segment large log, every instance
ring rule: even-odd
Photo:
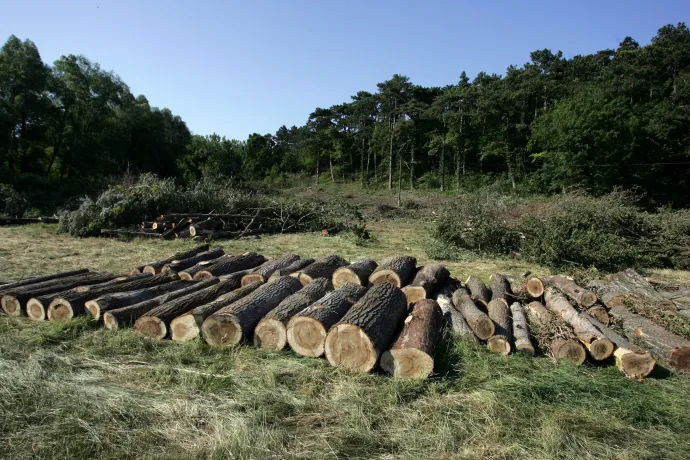
[[[105,282],[113,279],[116,275],[109,273],[98,273],[88,272],[81,274],[69,277],[53,279],[39,283],[26,285],[7,290],[0,300],[3,311],[10,316],[18,316],[26,314],[26,302],[33,297],[37,297],[60,292],[80,286]]]
[[[168,272],[173,272],[178,273],[193,267],[201,262],[208,264],[215,263],[219,258],[224,256],[225,254],[222,248],[218,247],[184,259],[176,259],[164,265],[161,271]]]
[[[233,346],[238,344],[244,339],[250,339],[258,322],[282,301],[302,288],[301,283],[295,277],[285,276],[271,281],[261,286],[250,295],[236,302],[221,309],[203,322],[202,327],[202,334],[206,342],[212,346]]]
[[[408,305],[412,305],[420,300],[429,298],[435,291],[449,279],[450,273],[447,268],[440,264],[430,264],[424,266],[419,269],[409,285],[406,286],[402,289],[407,299]]]
[[[505,303],[507,308],[511,303],[515,301],[515,297],[512,293],[509,281],[504,275],[496,274],[490,275],[490,287],[492,294],[491,300],[502,299]]]
[[[389,283],[399,288],[401,288],[407,284],[415,270],[417,261],[414,257],[408,256],[396,256],[388,259],[382,262],[370,276],[368,281],[372,284],[384,283]]]
[[[286,267],[276,270],[269,278],[269,280],[275,279],[283,276],[287,276],[297,272],[314,263],[315,263],[315,259],[309,258],[304,258],[298,260]]]
[[[194,275],[194,279],[206,279],[216,276],[220,276],[233,273],[240,271],[254,268],[262,264],[266,261],[265,257],[256,253],[246,253],[244,254],[236,255],[225,258],[199,272]]]
[[[578,285],[572,280],[563,276],[552,276],[543,279],[544,285],[548,287],[555,287],[576,303],[581,306],[586,308],[591,307],[597,303],[597,295],[593,292]]]
[[[369,372],[374,368],[378,361],[382,352],[388,349],[407,314],[407,305],[405,296],[398,287],[389,282],[378,282],[344,315],[342,319],[329,330],[325,343],[325,354],[328,361],[331,365],[359,372]]]
[[[56,273],[25,278],[6,283],[0,286],[0,295],[1,295],[10,290],[24,286],[37,284],[57,279],[81,275],[90,271],[87,269],[78,269],[78,270]]]
[[[465,285],[469,291],[472,299],[481,303],[486,306],[491,299],[492,293],[489,289],[480,278],[470,275],[465,282]]]
[[[293,254],[287,254],[272,260],[268,260],[248,274],[244,276],[241,282],[242,286],[258,281],[261,283],[265,283],[273,273],[280,269],[288,267],[300,260],[300,256]]]
[[[615,306],[608,311],[612,317],[620,323],[627,337],[649,351],[656,360],[678,371],[690,373],[690,341],[671,333],[649,320],[628,310],[625,306]]]
[[[177,236],[181,232],[187,229],[192,223],[194,219],[187,217],[182,218],[171,228],[162,233],[161,236],[164,239],[171,239]]]
[[[530,356],[535,356],[535,350],[531,342],[526,315],[524,308],[519,302],[514,302],[510,307],[512,319],[513,335],[515,342],[515,351]]]
[[[573,327],[574,332],[578,338],[587,348],[593,358],[597,360],[602,360],[608,358],[614,352],[614,344],[607,338],[593,325],[585,314],[578,312],[556,288],[552,287],[547,287],[545,291],[545,299],[547,308]]]
[[[104,313],[103,320],[105,327],[112,330],[131,326],[137,319],[160,305],[199,291],[214,285],[220,282],[219,277],[201,281],[186,281],[189,285],[188,287],[159,296],[153,299],[136,304],[108,311]]]
[[[191,267],[177,273],[181,279],[189,280],[194,279],[195,276],[202,271],[206,270],[216,264],[233,256],[232,254],[226,254],[211,260],[207,260],[201,261]]]
[[[494,335],[487,340],[487,347],[491,350],[502,355],[507,355],[511,353],[513,338],[510,310],[506,302],[502,296],[491,300],[487,305],[488,316],[495,323],[495,330]]]
[[[219,230],[223,228],[223,222],[212,218],[211,218],[191,224],[188,229],[190,237],[193,237],[206,231],[210,231]]]
[[[530,331],[543,352],[552,356],[557,361],[567,360],[578,366],[584,363],[587,357],[585,348],[577,339],[571,328],[562,320],[558,318],[548,310],[538,301],[534,301],[525,306]]]
[[[544,284],[538,277],[527,277],[512,275],[501,275],[509,282],[511,291],[514,296],[522,300],[533,299],[539,298],[543,295],[544,289]]]
[[[147,267],[152,267],[145,272],[156,274],[160,273],[164,266],[174,261],[189,258],[208,250],[209,246],[207,243],[182,252],[177,253],[170,257],[138,266],[136,269],[139,273],[144,273]]]
[[[596,319],[591,317],[590,321],[608,338],[617,346],[614,355],[617,367],[629,378],[634,379],[640,379],[645,377],[651,373],[655,366],[656,361],[649,352],[645,351],[634,345],[617,333]]]
[[[199,336],[203,322],[210,316],[222,308],[235,302],[245,297],[255,291],[263,283],[256,281],[250,284],[245,285],[221,296],[214,301],[197,307],[190,311],[172,320],[170,324],[171,337],[173,341],[180,342],[187,342],[193,340]]]
[[[367,285],[369,277],[377,267],[377,263],[373,259],[362,258],[352,264],[338,268],[333,274],[332,280],[334,288],[338,288],[348,283],[365,286]]]
[[[287,324],[287,339],[291,349],[301,356],[310,357],[319,357],[325,353],[325,342],[328,330],[342,318],[350,309],[367,291],[367,287],[348,283],[329,293],[291,318]]]
[[[415,303],[405,321],[403,328],[390,349],[383,353],[381,359],[381,368],[395,377],[402,378],[427,378],[434,370],[434,361],[433,357],[436,345],[441,334],[443,314],[436,300],[424,299]]]
[[[291,274],[290,276],[294,277],[299,280],[304,287],[316,278],[326,278],[331,279],[336,269],[348,265],[348,261],[337,255],[329,255],[305,267],[297,272]]]
[[[453,293],[457,290],[461,288],[461,283],[454,278],[450,278],[443,287],[439,289],[435,296],[435,299],[439,305],[443,313],[444,325],[444,329],[450,330],[455,334],[474,343],[479,343],[478,339],[461,314],[455,307],[452,300]]]
[[[278,351],[284,349],[287,343],[287,330],[286,326],[288,322],[293,316],[306,308],[324,296],[333,289],[331,280],[326,278],[317,278],[294,294],[286,298],[263,318],[259,322],[254,331],[253,341],[255,346],[270,350]]]
[[[483,341],[487,340],[495,334],[495,324],[486,314],[477,308],[474,301],[466,291],[462,288],[456,290],[453,294],[452,299],[456,309],[460,312],[476,336]]]

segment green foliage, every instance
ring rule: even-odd
[[[10,186],[6,184],[0,184],[0,215],[5,215],[11,217],[23,217],[31,211],[31,205],[26,196],[22,193],[16,191]]]

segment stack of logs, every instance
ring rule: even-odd
[[[487,284],[472,275],[464,283],[454,278],[443,265],[431,264],[418,267],[415,257],[397,256],[378,264],[370,259],[361,259],[351,263],[336,254],[315,260],[288,254],[269,260],[257,253],[225,254],[222,249],[202,245],[160,261],[141,265],[125,276],[79,270],[0,283],[1,305],[5,313],[12,316],[26,315],[33,320],[63,321],[86,313],[109,329],[131,327],[146,337],[186,342],[200,337],[213,347],[229,347],[248,342],[267,350],[281,350],[289,346],[297,355],[314,358],[324,356],[330,364],[365,373],[378,366],[395,377],[424,378],[433,373],[435,348],[444,331],[476,343],[485,343],[488,349],[503,356],[515,352],[529,357],[542,354],[580,366],[588,359],[598,362],[614,357],[618,368],[629,378],[642,378],[650,374],[657,361],[680,372],[690,372],[690,341],[668,332],[644,316],[636,314],[662,300],[678,304],[678,288],[672,298],[630,269],[592,284],[596,293],[563,276],[537,277],[494,274]]]

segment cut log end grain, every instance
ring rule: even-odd
[[[253,342],[255,346],[263,349],[277,351],[282,350],[287,344],[287,333],[285,325],[280,320],[266,318],[259,322],[254,332]]]
[[[588,290],[583,290],[578,294],[577,302],[582,306],[586,308],[594,306],[597,302],[598,299],[595,293]]]
[[[53,301],[49,306],[47,312],[47,317],[50,322],[55,322],[65,321],[74,318],[74,311],[72,305],[67,301],[63,299],[58,299],[58,301]]]
[[[427,298],[427,294],[426,289],[420,286],[405,286],[402,290],[406,297],[408,305],[414,305],[417,301],[423,300]]]
[[[562,340],[556,339],[552,344],[551,350],[554,357],[557,361],[569,361],[578,366],[582,365],[585,361],[587,357],[585,349],[580,343],[570,340]]]
[[[161,268],[157,268],[152,266],[146,266],[142,271],[142,273],[149,273],[155,275],[160,273],[161,272]]]
[[[92,317],[96,320],[100,319],[101,315],[101,309],[97,301],[96,300],[86,301],[85,306],[86,309]]]
[[[334,326],[328,334],[325,343],[325,352],[327,359],[332,366],[343,367],[353,371],[366,373],[373,369],[376,364],[378,357],[378,353],[372,341],[360,327],[350,324],[342,323]]]
[[[369,277],[369,282],[373,284],[388,283],[400,288],[406,285],[415,271],[417,262],[414,257],[406,256],[398,256],[383,261]]]
[[[232,345],[239,343],[242,338],[242,327],[233,319],[226,319],[222,320],[212,315],[202,324],[202,333],[206,341],[209,345],[218,347]]]
[[[199,335],[200,329],[194,316],[190,314],[187,314],[180,316],[171,321],[170,328],[172,340],[178,342],[187,342],[195,339]]]
[[[675,369],[690,373],[690,347],[675,347],[672,351],[669,358],[669,366]]]
[[[27,316],[31,319],[35,321],[41,321],[46,320],[46,308],[40,300],[36,298],[31,298],[27,303],[26,308]]]
[[[189,281],[193,279],[193,276],[186,272],[183,271],[178,273],[180,279]]]
[[[618,347],[614,353],[617,367],[629,378],[634,379],[640,379],[645,377],[653,371],[656,361],[649,352],[640,352]]]
[[[266,281],[265,277],[261,274],[257,273],[249,273],[251,274],[244,275],[241,280],[241,286],[246,286],[252,283],[257,281],[261,283],[267,282]]]
[[[396,349],[386,351],[381,358],[381,368],[383,369],[394,377],[415,379],[426,378],[433,372],[434,366],[434,362],[433,358],[423,351],[412,348]]]
[[[372,274],[369,280],[371,284],[388,283],[392,284],[398,287],[402,287],[403,282],[398,274],[394,270],[383,269]]]
[[[5,295],[0,299],[0,303],[2,307],[2,309],[7,315],[16,317],[21,316],[22,310],[20,301],[16,297],[9,295]]]
[[[302,273],[298,273],[296,277],[300,282],[302,286],[306,286],[313,281],[313,278],[309,275]]]
[[[154,339],[161,340],[167,335],[167,328],[164,322],[158,318],[153,316],[142,316],[135,322],[134,329],[135,331],[144,336]]]
[[[292,318],[288,324],[287,331],[287,339],[293,352],[305,357],[318,357],[324,354],[325,350],[324,346],[327,332],[324,326],[316,319],[304,316],[297,316]]]
[[[506,355],[510,354],[511,350],[511,346],[510,341],[506,338],[502,336],[492,336],[487,341],[487,347],[492,351],[498,353],[502,355]]]
[[[457,289],[452,297],[453,302],[456,308],[462,315],[471,329],[478,338],[484,341],[495,335],[495,325],[488,315],[480,310],[475,304],[472,298],[468,295],[464,289]]]
[[[203,280],[212,278],[214,276],[210,271],[206,270],[202,271],[201,271],[196,274],[195,274],[193,279],[198,280]]]
[[[614,351],[615,347],[611,341],[607,338],[603,337],[602,338],[598,338],[585,345],[588,350],[594,359],[598,360],[602,360],[606,359],[612,355]]]
[[[363,283],[359,276],[351,269],[347,267],[341,267],[334,272],[332,280],[333,285],[335,289],[346,284],[351,284],[362,285]]]
[[[117,330],[118,328],[118,322],[114,315],[113,316],[110,312],[106,312],[103,317],[104,326],[108,329],[111,330]]]
[[[542,281],[539,278],[533,277],[528,279],[526,283],[526,289],[528,294],[533,298],[539,298],[543,295],[544,291],[544,286]]]

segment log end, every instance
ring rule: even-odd
[[[252,283],[257,281],[263,284],[266,280],[264,276],[260,274],[256,273],[249,273],[251,274],[244,275],[241,280],[241,286],[246,286]]]
[[[134,330],[138,333],[146,337],[158,340],[164,339],[167,333],[167,328],[164,322],[158,318],[153,316],[143,316],[136,320],[134,326]]]
[[[690,347],[685,346],[681,347],[675,347],[671,352],[669,359],[669,366],[676,370],[681,371],[686,373],[690,373]]]
[[[584,290],[578,294],[577,302],[582,306],[586,308],[592,307],[596,304],[598,300],[597,295],[593,292],[588,290]]]
[[[31,319],[35,321],[42,321],[46,319],[46,310],[43,304],[36,298],[31,298],[27,303],[26,308],[27,316]]]
[[[588,344],[586,346],[590,353],[592,357],[596,360],[603,360],[609,358],[613,353],[615,347],[611,340],[605,337],[601,337],[594,340]]]
[[[47,317],[50,322],[55,322],[65,321],[74,318],[74,311],[69,301],[62,299],[56,299],[57,301],[54,300],[49,306],[47,312]]]
[[[427,378],[433,371],[434,365],[433,358],[426,353],[420,350],[411,348],[405,349],[394,349],[384,352],[381,357],[381,368],[396,378],[421,379]]]
[[[297,278],[300,282],[302,286],[306,286],[313,281],[312,277],[303,273],[299,273],[297,277]]]
[[[325,354],[328,361],[331,365],[348,369],[352,371],[365,373],[371,371],[376,364],[378,357],[378,353],[374,345],[371,340],[362,329],[357,326],[346,323],[336,324],[328,333],[325,342]]]
[[[522,354],[526,356],[533,357],[535,356],[535,350],[532,344],[519,344],[515,346],[515,351]]]
[[[128,275],[132,276],[137,275],[142,273],[139,268],[135,268],[133,269],[127,273]]]
[[[398,274],[392,270],[384,269],[379,271],[375,272],[370,276],[369,281],[371,284],[388,283],[392,284],[399,288],[403,287],[402,286],[402,282]]]
[[[263,318],[258,324],[254,332],[253,342],[255,346],[266,350],[279,351],[285,348],[287,341],[287,332],[284,324],[280,321],[276,319]]]
[[[406,286],[402,288],[402,290],[406,297],[408,306],[414,304],[419,301],[427,298],[427,292],[423,287],[419,286]]]
[[[500,354],[505,356],[511,353],[511,345],[509,340],[502,336],[493,336],[488,339],[487,343],[487,347],[492,351]]]
[[[630,379],[640,379],[649,375],[654,369],[656,362],[649,352],[644,352],[640,353],[624,348],[618,348],[614,353],[617,367]]]
[[[110,313],[106,312],[103,317],[104,326],[108,329],[111,330],[117,330],[118,328],[118,322],[116,318]]]
[[[324,354],[325,350],[325,343],[327,332],[323,325],[315,319],[304,316],[295,316],[289,322],[287,328],[287,340],[292,350],[300,356],[317,358]]]
[[[95,300],[91,300],[85,303],[85,305],[86,309],[92,317],[96,320],[100,319],[101,315],[101,309],[97,301]]]
[[[209,271],[204,270],[194,275],[193,279],[196,280],[204,280],[209,279],[214,277],[214,275]]]
[[[190,281],[193,279],[192,275],[184,271],[182,271],[178,273],[178,277],[179,276],[181,280],[185,280]]]
[[[5,295],[0,299],[0,303],[4,312],[8,315],[18,317],[16,316],[21,316],[22,311],[21,308],[21,304],[17,298],[9,295]]]
[[[526,289],[528,293],[533,298],[539,298],[543,295],[544,291],[544,286],[542,281],[539,278],[533,277],[527,281],[526,285]]]
[[[205,341],[211,346],[222,347],[234,346],[240,343],[242,338],[242,327],[231,318],[211,316],[204,321],[201,331]]]
[[[160,269],[158,270],[152,266],[147,266],[143,269],[142,273],[149,273],[153,275],[160,273]]]
[[[359,277],[352,269],[345,267],[338,268],[333,274],[332,281],[335,290],[336,289],[346,284],[351,284],[362,285],[362,282]]]
[[[485,341],[494,336],[495,332],[495,325],[493,321],[487,316],[483,316],[478,318],[474,325],[473,330],[475,334],[480,340]]]
[[[552,345],[552,352],[556,360],[559,361],[567,360],[578,366],[582,365],[586,359],[586,352],[583,346],[578,342],[571,340],[556,340]]]
[[[194,340],[200,334],[200,329],[193,314],[185,314],[172,320],[170,324],[171,337],[173,341],[180,342],[186,342]]]

